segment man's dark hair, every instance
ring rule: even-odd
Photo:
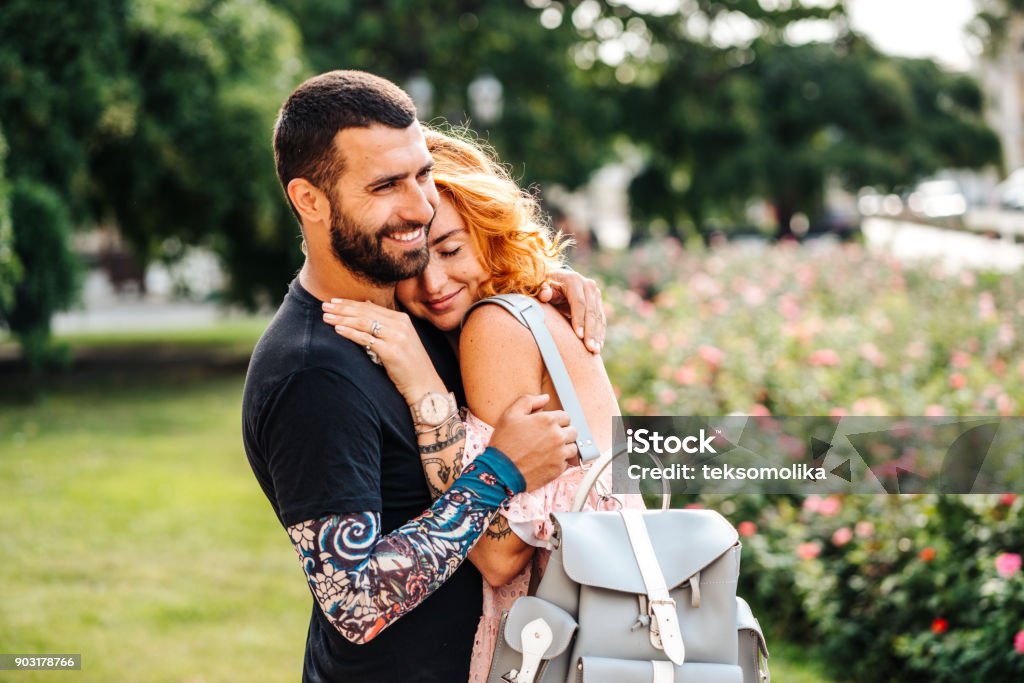
[[[283,104],[275,124],[273,141],[277,174],[293,212],[299,218],[298,213],[287,195],[287,185],[293,178],[305,178],[330,196],[334,181],[344,169],[344,157],[333,145],[338,132],[348,128],[367,127],[377,124],[399,129],[409,127],[416,119],[415,105],[407,94],[392,82],[365,72],[349,70],[336,70],[310,78],[297,87]]]

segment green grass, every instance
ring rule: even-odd
[[[94,376],[62,384],[31,405],[0,404],[0,653],[82,653],[81,672],[0,672],[0,681],[142,681],[192,683],[298,681],[311,599],[291,547],[252,475],[239,443],[241,376],[204,377],[202,373],[165,372],[108,383]],[[799,648],[772,642],[771,666],[775,680],[787,683],[827,682]],[[182,345],[208,346],[214,354],[227,347],[250,348],[260,329],[232,326],[173,334]],[[75,340],[75,347],[168,344],[168,334],[152,335],[148,341],[134,334]]]
[[[4,408],[0,420],[0,500],[0,652],[82,652],[83,671],[73,676],[80,681],[293,681],[299,678],[310,599],[297,560],[247,465],[238,436],[241,379],[232,378],[180,386],[138,387],[116,393],[81,391],[52,395],[31,408]],[[17,681],[49,681],[72,674],[20,672]]]

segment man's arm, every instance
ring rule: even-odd
[[[514,464],[498,450],[490,447],[474,461],[429,510],[385,536],[380,533],[380,513],[368,512],[333,515],[292,525],[288,529],[313,593],[324,614],[343,637],[356,644],[366,643],[437,590],[457,569],[487,526],[493,513],[514,494],[526,489],[526,482]]]
[[[575,455],[576,432],[564,411],[538,411],[549,400],[546,395],[520,397],[506,410],[497,424],[491,447],[470,464],[429,510],[384,537],[380,533],[378,512],[364,512],[328,516],[288,526],[312,591],[325,615],[344,637],[354,643],[365,643],[426,598],[454,573],[486,528],[496,510],[516,493],[536,488],[555,478],[565,469],[566,461]]]
[[[549,272],[549,281],[537,296],[540,301],[554,305],[564,315],[569,318],[573,329],[589,351],[596,354],[603,348],[606,329],[606,322],[600,290],[596,282],[573,271],[567,266]]]

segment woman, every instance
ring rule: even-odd
[[[459,355],[468,408],[465,418],[466,439],[462,465],[468,463],[485,448],[501,412],[522,394],[546,394],[552,398],[548,408],[562,408],[531,333],[499,306],[480,306],[463,322],[465,314],[476,301],[495,294],[514,293],[537,296],[566,245],[544,223],[536,200],[517,186],[494,156],[472,142],[434,131],[425,131],[428,148],[435,161],[434,180],[441,198],[428,238],[431,260],[421,275],[398,284],[397,297],[408,313],[427,320],[447,334]],[[520,596],[526,594],[532,574],[541,572],[549,554],[550,512],[568,510],[585,470],[575,465],[544,488],[516,496],[469,555],[484,577],[484,609],[474,646],[470,681],[485,681],[501,615]],[[602,451],[612,447],[612,417],[620,413],[602,361],[582,345],[568,320],[549,304],[542,304],[547,324],[570,375],[595,440]],[[365,346],[369,321],[391,314],[368,303],[343,302],[325,309],[340,335]],[[416,383],[424,371],[417,353],[385,353],[382,343],[379,356],[398,387]],[[589,507],[619,507],[623,502],[592,492]],[[408,333],[401,341],[406,350],[415,333]],[[399,322],[393,317],[386,320],[389,327]]]

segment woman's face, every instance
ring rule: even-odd
[[[441,193],[441,199],[428,236],[429,251],[430,255],[428,265],[420,276],[399,281],[396,292],[398,300],[413,315],[426,319],[442,331],[457,330],[467,309],[480,298],[479,288],[490,276],[481,263],[465,223],[445,194]]]

